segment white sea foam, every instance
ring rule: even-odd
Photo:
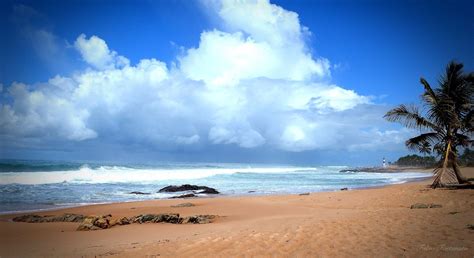
[[[78,170],[67,171],[31,172],[8,172],[0,173],[0,184],[27,184],[31,185],[40,184],[67,183],[87,183],[91,184],[104,183],[149,183],[158,182],[166,180],[176,180],[199,179],[218,175],[222,175],[238,173],[290,173],[300,171],[317,170],[316,168],[300,167],[260,167],[254,168],[250,167],[242,168],[201,168],[179,169],[138,169],[116,166],[103,166],[93,169],[85,165]]]

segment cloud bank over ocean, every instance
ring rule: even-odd
[[[401,146],[410,131],[389,129],[382,118],[386,107],[373,103],[373,99],[331,82],[331,61],[323,57],[316,56],[307,43],[311,34],[310,30],[301,24],[297,14],[265,1],[211,1],[202,3],[210,14],[220,21],[220,28],[203,31],[197,46],[183,50],[174,63],[165,63],[156,58],[143,59],[134,65],[99,36],[80,34],[71,47],[77,50],[88,67],[71,75],[58,75],[45,82],[29,85],[19,82],[1,88],[4,101],[0,108],[0,137],[7,146],[25,147],[50,143],[91,141],[138,146],[151,146],[157,150],[171,150],[180,149],[205,151],[211,145],[228,145],[244,149],[263,147],[282,151],[297,152],[313,150],[340,149],[352,151],[382,149],[389,145]]]

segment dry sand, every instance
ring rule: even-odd
[[[176,212],[184,216],[198,214],[213,214],[221,216],[215,223],[202,225],[138,224],[120,226],[105,230],[81,232],[75,231],[79,223],[44,223],[40,224],[18,223],[7,221],[12,215],[2,216],[0,223],[0,257],[20,256],[94,257],[107,256],[130,257],[319,257],[396,257],[404,256],[415,257],[474,257],[474,230],[468,228],[467,224],[474,224],[474,190],[434,190],[427,187],[430,181],[423,181],[372,189],[318,193],[301,196],[297,195],[246,197],[229,197],[177,200],[163,200],[88,206],[45,212],[41,214],[60,214],[68,212],[90,215],[103,215],[111,213],[114,217],[131,216],[146,213]],[[441,204],[442,208],[420,209],[409,209],[413,203],[430,203]],[[173,208],[169,206],[190,201],[195,207]],[[472,177],[474,169],[469,169],[468,176]]]

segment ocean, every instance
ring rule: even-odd
[[[0,213],[4,214],[24,211],[35,211],[91,204],[133,201],[156,199],[165,199],[177,194],[158,193],[159,189],[168,185],[194,184],[212,187],[221,192],[220,196],[266,195],[275,194],[293,194],[307,192],[334,191],[344,187],[351,189],[373,187],[393,184],[397,184],[430,176],[426,173],[409,172],[397,173],[367,173],[363,172],[349,173],[338,172],[347,166],[301,166],[279,165],[243,164],[174,163],[142,164],[124,164],[85,162],[30,161],[20,160],[0,160]],[[133,190],[150,194],[144,195],[130,194]]]

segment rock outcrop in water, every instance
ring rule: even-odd
[[[152,193],[148,193],[137,191],[133,191],[128,194],[142,195],[149,195]]]
[[[192,193],[190,194],[186,194],[175,196],[169,198],[173,199],[182,198],[187,198],[198,197],[198,196]]]
[[[180,186],[172,185],[165,187],[159,190],[158,192],[162,193],[163,192],[176,192],[189,191],[193,191],[193,193],[202,194],[219,194],[219,192],[215,189],[210,187],[204,186],[193,185],[187,184],[185,184]]]

